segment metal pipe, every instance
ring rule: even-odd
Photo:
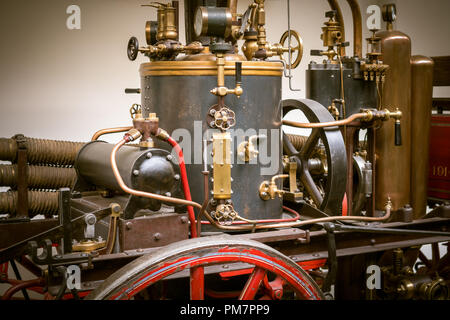
[[[392,202],[389,200],[385,207],[386,212],[384,216],[378,217],[372,217],[350,216],[332,216],[320,218],[306,220],[298,222],[288,223],[266,224],[255,224],[235,226],[226,226],[218,224],[209,214],[206,210],[204,213],[207,219],[215,226],[220,229],[227,230],[238,230],[242,231],[245,230],[268,229],[288,227],[298,227],[306,225],[328,222],[339,221],[349,221],[372,222],[379,222],[386,221],[391,215]]]
[[[46,189],[58,189],[61,187],[70,187],[74,184],[76,177],[75,169],[70,168],[43,166],[39,166],[29,165],[31,166],[26,166],[27,184],[29,188]],[[5,186],[16,187],[18,184],[18,165],[0,165],[0,186]]]
[[[69,165],[73,165],[75,161],[76,155],[79,150],[85,143],[65,141],[42,139],[23,137],[26,141],[25,144],[27,151],[27,160],[29,164],[48,164]],[[15,139],[0,138],[0,160],[15,162],[17,159],[17,153],[18,147]]]
[[[232,15],[232,22],[237,21],[237,6],[238,0],[228,0],[227,2],[227,6],[230,10]]]
[[[332,10],[334,10],[338,13],[336,15],[336,19],[340,26],[341,30],[341,42],[345,42],[345,29],[343,15],[337,0],[328,0],[328,2]],[[340,49],[340,56],[344,57],[346,55],[345,51],[345,47],[341,46]]]
[[[182,199],[164,196],[152,193],[144,192],[132,189],[127,186],[124,182],[120,175],[115,159],[117,151],[126,143],[130,141],[124,138],[118,143],[114,147],[111,153],[110,160],[111,166],[115,177],[120,187],[124,192],[140,197],[144,197],[153,199],[165,202],[168,202],[180,205],[192,206],[201,209],[202,207],[201,205],[195,202]]]
[[[31,287],[42,286],[45,284],[45,280],[42,278],[37,278],[39,279],[35,279],[21,282],[9,288],[2,297],[1,300],[10,300],[15,293],[23,289],[29,288]]]
[[[348,3],[351,9],[353,21],[353,32],[354,44],[353,42],[354,48],[354,57],[358,57],[361,58],[362,56],[362,19],[360,7],[358,3],[358,0],[347,0]]]
[[[96,132],[94,134],[91,139],[91,141],[99,140],[98,139],[99,137],[106,134],[117,133],[124,132],[128,131],[134,127],[131,126],[127,126],[129,127],[123,127],[107,128],[99,130]]]
[[[303,123],[287,120],[282,120],[282,124],[285,125],[301,128],[320,128],[337,126],[341,126],[346,125],[358,119],[366,118],[369,115],[366,113],[357,113],[352,115],[346,119],[336,121],[317,123]]]
[[[32,191],[28,191],[28,200],[29,216],[32,217],[39,214],[43,214],[47,217],[58,214],[58,193],[56,192]],[[17,212],[18,196],[18,192],[9,190],[9,191],[0,193],[0,214],[7,214],[5,213],[14,214]]]

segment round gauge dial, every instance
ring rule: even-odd
[[[207,18],[205,19],[206,21],[204,21],[204,15],[206,15],[202,7],[198,7],[195,14],[194,23],[194,31],[196,36],[199,37],[204,33],[204,25],[206,24],[207,20]]]

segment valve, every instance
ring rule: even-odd
[[[263,181],[260,186],[259,189],[259,194],[262,200],[276,199],[276,195],[277,196],[281,198],[285,192],[284,190],[278,188],[275,180],[289,178],[289,174],[279,174],[281,175],[276,175],[272,177],[271,181]]]
[[[230,89],[224,86],[225,79],[224,78],[224,69],[225,61],[222,54],[220,53],[217,58],[218,76],[218,86],[210,91],[213,94],[220,97],[224,97],[228,94],[235,94],[238,99],[243,94],[243,90],[241,86],[242,82],[242,62],[239,61],[235,63],[235,89]]]

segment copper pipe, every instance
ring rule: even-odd
[[[228,0],[227,2],[227,6],[230,10],[232,15],[232,21],[237,21],[237,4],[238,0]]]
[[[357,57],[361,58],[362,56],[362,19],[360,7],[358,3],[358,0],[347,0],[348,3],[351,9],[353,21],[353,25],[354,51],[354,56]]]
[[[192,206],[201,209],[203,206],[195,202],[182,199],[164,196],[152,193],[144,192],[132,189],[127,186],[124,182],[120,175],[115,158],[117,151],[126,143],[130,141],[123,139],[115,145],[111,153],[110,157],[110,161],[113,172],[117,182],[122,190],[127,193],[140,197],[144,197],[153,199],[165,202],[168,202],[181,205]]]
[[[232,226],[226,226],[218,224],[209,214],[206,210],[204,213],[207,219],[215,226],[220,229],[227,230],[247,230],[264,229],[268,229],[288,227],[298,227],[306,225],[329,222],[336,221],[349,221],[372,222],[381,222],[386,220],[390,218],[391,214],[392,203],[389,199],[385,207],[386,215],[379,217],[372,217],[350,216],[333,216],[306,220],[298,222],[288,223],[267,224],[263,225],[253,224],[248,225]]]
[[[91,139],[91,141],[99,140],[98,139],[99,137],[106,134],[117,133],[124,132],[128,131],[134,127],[130,126],[127,126],[129,127],[122,127],[108,128],[102,129],[94,133],[94,134]]]
[[[337,126],[341,126],[346,125],[358,119],[361,119],[366,117],[369,115],[366,113],[357,113],[352,115],[346,119],[336,121],[317,123],[303,123],[287,120],[282,120],[282,124],[285,125],[301,128],[320,128]]]
[[[25,281],[23,281],[9,288],[2,297],[1,300],[10,300],[15,293],[23,289],[29,288],[31,287],[42,286],[45,284],[45,280],[42,278],[38,278],[36,279]]]
[[[341,29],[341,42],[345,42],[345,29],[343,15],[337,0],[328,0],[328,2],[332,10],[334,10],[337,12],[336,16],[336,20],[339,24]],[[340,56],[343,57],[346,55],[345,51],[345,47],[341,46],[340,49]]]

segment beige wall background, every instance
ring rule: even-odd
[[[9,137],[19,132],[32,137],[87,141],[98,128],[129,125],[130,121],[128,110],[131,104],[140,102],[139,95],[124,95],[124,87],[139,87],[138,65],[148,60],[140,55],[135,62],[130,62],[126,56],[126,45],[130,36],[137,36],[141,43],[145,43],[144,29],[145,21],[157,19],[155,9],[139,7],[145,0],[16,0],[0,2],[0,137]],[[450,55],[450,42],[448,36],[450,29],[450,21],[447,16],[450,11],[450,0],[359,0],[363,16],[363,38],[369,35],[365,22],[367,18],[366,7],[372,4],[396,3],[398,11],[396,28],[410,35],[412,42],[412,53],[430,56]],[[289,92],[287,79],[283,80],[283,98],[304,98],[305,70],[311,59],[309,55],[310,49],[321,49],[320,32],[325,19],[324,12],[330,10],[326,0],[291,0],[291,27],[300,32],[303,39],[305,55],[299,67],[294,71],[293,87],[303,89],[299,92]],[[286,0],[266,0],[268,36],[269,41],[276,42],[287,28],[286,11]],[[68,30],[66,26],[67,14],[66,9],[71,3],[81,7],[81,30]],[[350,10],[345,0],[339,0],[346,24],[346,38],[352,43],[346,52],[351,55],[353,35]],[[450,96],[450,88],[440,88],[434,91],[436,96]],[[180,15],[180,40],[184,43],[184,17]],[[243,12],[251,0],[240,0],[239,11]],[[27,273],[19,266],[24,278],[33,278]],[[8,285],[0,285],[0,294],[6,289]],[[107,139],[113,141],[117,138],[113,135]],[[181,0],[180,10],[185,9]]]
[[[0,96],[0,136],[7,137],[20,133],[35,137],[87,141],[98,128],[129,124],[129,106],[140,101],[139,95],[124,95],[124,87],[139,87],[138,65],[147,60],[141,55],[134,63],[127,60],[125,47],[130,36],[137,36],[141,43],[145,43],[144,28],[145,20],[156,19],[155,9],[140,7],[146,1],[138,0],[38,0],[0,1],[0,73],[1,77]],[[450,0],[390,0],[398,5],[398,18],[396,27],[412,37],[414,54],[435,55],[450,55],[450,42],[445,40],[450,28],[450,21],[446,18],[450,10]],[[305,54],[300,65],[294,72],[293,87],[303,89],[299,92],[289,92],[287,79],[283,80],[283,98],[304,98],[305,70],[311,59],[309,55],[310,49],[321,49],[320,32],[325,19],[324,14],[329,8],[326,0],[291,0],[291,26],[303,36]],[[286,0],[266,0],[268,40],[276,43],[287,28]],[[66,23],[68,16],[66,9],[71,3],[81,7],[81,30],[67,30]],[[352,42],[353,35],[350,9],[346,1],[340,1],[346,25],[346,39]],[[360,4],[363,15],[363,37],[369,36],[365,23],[367,18],[366,9],[368,5],[388,3],[380,0],[361,0]],[[240,0],[239,11],[243,12],[251,0]],[[184,41],[184,18],[180,16],[181,40]],[[448,89],[438,90],[441,95],[448,95]],[[346,53],[353,52],[351,44]],[[183,11],[183,0],[179,4]]]

